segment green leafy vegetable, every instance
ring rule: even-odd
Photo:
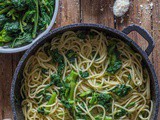
[[[104,93],[102,93],[98,95],[98,99],[96,100],[98,100],[98,104],[102,105],[103,107],[104,105],[104,109],[105,108],[107,112],[111,112],[111,108],[112,104],[111,105],[112,97],[112,96],[108,94]]]
[[[32,38],[30,33],[24,33],[22,34],[21,34],[15,39],[11,45],[12,48],[21,46],[25,44],[31,43],[32,42]]]
[[[89,101],[90,105],[91,103],[92,105],[97,103],[98,95],[100,94],[97,93],[93,93],[92,96],[91,100]]]
[[[78,96],[83,97],[84,97],[89,95],[93,92],[90,90],[83,92]]]
[[[122,62],[121,61],[117,61],[113,64],[115,65],[112,65],[107,68],[107,72],[112,73],[110,74],[115,74],[121,67],[122,66]]]
[[[72,50],[68,50],[66,54],[66,56],[71,63],[74,63],[77,56],[77,54]]]
[[[1,14],[0,17],[0,27],[3,27],[4,23],[9,19],[3,14]]]
[[[49,84],[54,85],[55,85],[59,87],[62,86],[61,81],[60,75],[56,74],[52,74],[51,77],[51,83]]]
[[[136,103],[134,102],[132,102],[128,104],[127,106],[128,107],[126,108],[131,107],[135,106]]]
[[[87,78],[89,76],[89,72],[85,71],[85,72],[80,71],[80,74],[82,78]]]
[[[66,79],[66,82],[76,82],[76,81],[78,77],[78,73],[72,70],[71,72]]]
[[[91,100],[88,102],[91,104],[99,104],[103,106],[106,110],[107,112],[111,112],[111,108],[112,104],[111,102],[112,100],[112,96],[108,94],[104,93],[93,93]]]
[[[132,78],[131,74],[129,74],[128,77],[129,80],[133,79]]]
[[[95,116],[95,120],[102,120],[102,116],[103,117],[100,113],[100,115]],[[113,120],[112,117],[109,116],[105,116],[104,120]]]
[[[73,102],[73,97],[74,91],[76,84],[78,76],[78,72],[77,74],[76,72],[72,70],[64,82],[62,82],[62,86],[63,86],[61,90],[60,91],[60,95],[62,99],[61,100],[61,101],[65,107],[69,109],[70,108],[71,108],[74,101]]]
[[[11,33],[15,33],[19,31],[20,29],[20,28],[19,24],[20,26],[19,22],[15,21],[14,22],[10,22],[9,24],[9,22],[4,25],[4,30],[7,32]]]
[[[111,91],[115,94],[120,97],[124,97],[129,94],[129,92],[133,89],[129,86],[124,85],[126,84],[119,84],[115,86]]]
[[[117,112],[115,112],[117,113],[113,116],[117,119],[128,114],[128,112],[126,110],[122,109]]]
[[[74,101],[62,99],[61,101],[65,108],[66,107],[67,109],[71,109],[73,106]]]
[[[76,117],[75,115],[76,119],[76,120],[80,120],[78,119],[83,120],[90,120],[90,117],[87,115],[82,114],[83,112],[83,111],[77,104],[76,109],[79,111],[77,112],[76,113]],[[84,109],[86,109],[84,103],[80,103],[80,106]]]
[[[119,51],[118,51],[115,43],[112,43],[112,44],[108,46],[108,53],[109,63],[108,67],[106,71],[111,74],[115,74],[122,66],[122,62],[119,57],[120,54]]]
[[[0,43],[3,42],[3,43],[8,42],[12,40],[12,37],[8,36],[6,31],[4,30],[3,29],[0,33]]]
[[[51,53],[53,63],[59,63],[59,64],[64,62],[64,60],[63,56],[59,53],[58,49],[56,49],[50,52],[50,55]]]
[[[46,115],[50,113],[50,107],[45,107],[47,108],[43,107],[39,107],[37,110],[39,114],[40,112],[42,115]],[[47,105],[51,105],[55,103],[57,94],[55,93],[57,92],[53,92],[52,95],[49,100],[47,104]]]
[[[13,4],[15,9],[19,11],[25,10],[26,8],[26,0],[11,0],[12,4]]]
[[[106,116],[104,120],[113,120],[111,116]]]
[[[35,6],[36,4],[35,8],[36,6],[36,10],[34,18],[34,26],[32,34],[32,37],[35,38],[37,34],[38,21],[39,17],[39,1],[37,0],[35,0]]]
[[[53,15],[54,9],[55,0],[0,0],[0,30],[5,30],[7,33],[6,37],[7,36],[12,36],[12,40],[8,41],[10,44],[5,43],[1,41],[0,40],[0,44],[1,46],[7,44],[8,47],[19,47],[29,43],[32,42],[33,38],[34,38],[40,33],[47,28],[51,21]],[[27,37],[27,40],[21,38],[26,38],[27,33],[31,35],[31,37]]]

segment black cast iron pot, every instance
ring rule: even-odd
[[[14,120],[24,120],[24,117],[22,111],[21,103],[22,99],[20,93],[21,82],[22,74],[25,64],[29,57],[35,53],[37,49],[47,42],[50,42],[52,38],[56,35],[64,32],[70,30],[74,31],[81,30],[85,30],[94,29],[105,32],[108,36],[121,39],[123,41],[127,44],[132,47],[132,49],[142,55],[143,59],[143,64],[145,65],[149,72],[151,81],[151,98],[153,101],[153,110],[151,118],[151,120],[155,120],[157,119],[159,104],[159,92],[158,81],[153,67],[148,57],[151,53],[152,52],[155,45],[155,44],[152,37],[151,36],[148,32],[139,26],[135,25],[131,25],[126,28],[121,32],[115,29],[110,28],[102,25],[94,24],[85,24],[81,23],[79,24],[75,24],[62,27],[55,29],[49,33],[45,36],[38,40],[35,44],[31,46],[31,48],[27,50],[21,59],[15,71],[13,78],[11,89],[11,102],[14,118]],[[137,32],[148,42],[148,46],[146,50],[144,51],[131,39],[127,36],[131,31],[135,31]]]

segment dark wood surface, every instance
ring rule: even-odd
[[[149,57],[154,66],[157,76],[159,80],[159,86],[160,84],[160,0],[131,0],[131,5],[129,11],[122,20],[122,18],[115,18],[113,14],[112,9],[114,2],[114,0],[60,0],[60,3],[59,10],[56,22],[52,29],[62,26],[74,23],[78,23],[82,22],[87,23],[97,23],[105,25],[120,30],[122,30],[129,25],[134,23],[140,25],[150,32],[150,33],[154,38],[156,43],[156,47],[152,53]],[[7,118],[12,118],[12,112],[10,104],[10,90],[12,79],[13,74],[16,67],[21,57],[24,53],[25,52],[20,52],[22,53],[10,54],[0,54],[0,120]],[[134,40],[145,50],[146,46],[147,48],[147,44],[145,41],[139,34],[135,33],[131,33],[129,36]],[[160,120],[160,113],[158,119],[159,120]],[[153,2],[153,7],[152,5]]]

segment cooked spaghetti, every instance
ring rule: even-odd
[[[25,66],[23,73],[23,81],[21,89],[21,94],[23,99],[22,104],[22,109],[26,120],[114,120],[118,119],[129,120],[149,120],[151,116],[153,105],[150,94],[150,80],[148,72],[142,62],[142,56],[135,52],[126,44],[120,40],[108,37],[104,33],[93,30],[89,31],[77,31],[79,32],[68,31],[53,38],[52,43],[46,43],[38,49],[36,53],[29,58]]]

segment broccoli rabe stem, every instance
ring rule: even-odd
[[[72,70],[68,77],[67,76],[66,82],[71,82],[72,81],[76,82],[76,81],[78,77],[78,73]]]
[[[36,11],[34,23],[34,27],[32,37],[35,38],[37,33],[37,29],[39,16],[39,4],[38,0],[35,0],[36,7]]]
[[[90,101],[88,102],[91,104],[96,104],[98,95],[97,93],[93,93],[93,95]]]
[[[9,6],[5,8],[0,11],[0,15],[1,14],[5,13],[9,11],[11,7]]]
[[[112,117],[108,116],[106,116],[104,120],[113,120]]]
[[[76,86],[76,83],[75,82],[71,82],[70,84],[70,88],[69,99],[72,100],[73,100],[74,90]]]
[[[57,94],[55,93],[57,92],[53,92],[53,93],[47,104],[47,105],[51,105],[55,103]],[[46,107],[46,110],[49,111],[50,109],[50,107]]]
[[[69,100],[73,100],[73,98],[74,90],[76,86],[76,82],[78,77],[78,73],[72,70],[71,72],[66,79],[65,83],[66,81],[66,84],[70,85],[68,86],[70,87],[66,89],[65,92],[65,97],[69,99]]]
[[[22,33],[24,32],[22,22],[21,20],[19,21],[20,25],[20,29]]]
[[[80,97],[84,97],[92,93],[92,91],[90,90],[83,92],[80,94]]]

